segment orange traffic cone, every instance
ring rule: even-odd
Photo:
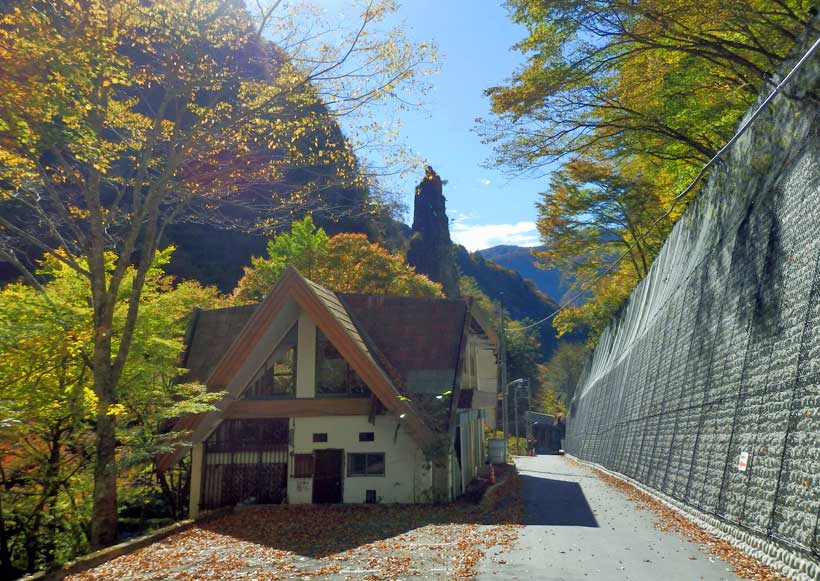
[[[489,484],[491,484],[492,485],[496,483],[496,479],[495,475],[494,466],[493,464],[490,464],[489,477]]]

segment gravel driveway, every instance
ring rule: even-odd
[[[221,580],[330,579],[384,580],[411,577],[418,579],[455,579],[472,578],[486,550],[507,547],[515,540],[518,528],[515,503],[502,502],[497,510],[488,513],[477,506],[461,503],[450,505],[267,506],[250,508],[193,528],[69,578],[73,581]]]

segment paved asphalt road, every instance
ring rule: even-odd
[[[651,511],[638,509],[623,493],[605,484],[590,470],[576,466],[559,456],[541,456],[533,458],[522,457],[515,459],[522,479],[524,505],[524,526],[514,549],[500,554],[489,553],[481,565],[479,580],[514,579],[529,579],[543,581],[609,580],[654,581],[732,581],[741,579],[732,572],[729,564],[702,551],[697,544],[688,541],[678,534],[661,532],[655,528],[656,517]]]

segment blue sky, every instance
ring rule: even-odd
[[[523,56],[510,48],[525,36],[525,29],[513,24],[500,0],[405,0],[400,6],[397,17],[404,21],[406,34],[416,42],[433,41],[438,47],[441,64],[439,73],[432,78],[433,90],[426,98],[426,107],[420,111],[400,112],[402,142],[420,156],[427,160],[447,183],[445,191],[452,238],[472,251],[500,244],[535,245],[539,242],[534,223],[536,212],[534,205],[539,193],[546,188],[547,178],[532,179],[510,178],[499,170],[482,167],[492,155],[492,146],[482,144],[475,130],[475,118],[489,116],[489,100],[482,95],[484,88],[503,83],[523,61]],[[414,187],[424,174],[420,167],[417,173],[398,182],[403,202],[412,210]],[[342,0],[315,0],[318,4],[332,14],[348,4]],[[373,113],[377,118],[389,112],[378,110]]]

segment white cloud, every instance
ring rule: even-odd
[[[504,244],[523,246],[537,246],[540,242],[535,222],[523,221],[511,224],[466,224],[473,217],[459,214],[451,226],[451,237],[458,243],[463,245],[470,251],[475,251],[497,245]]]
[[[482,179],[478,179],[477,181],[484,186],[488,186],[493,182],[489,179],[485,178],[480,178]]]

